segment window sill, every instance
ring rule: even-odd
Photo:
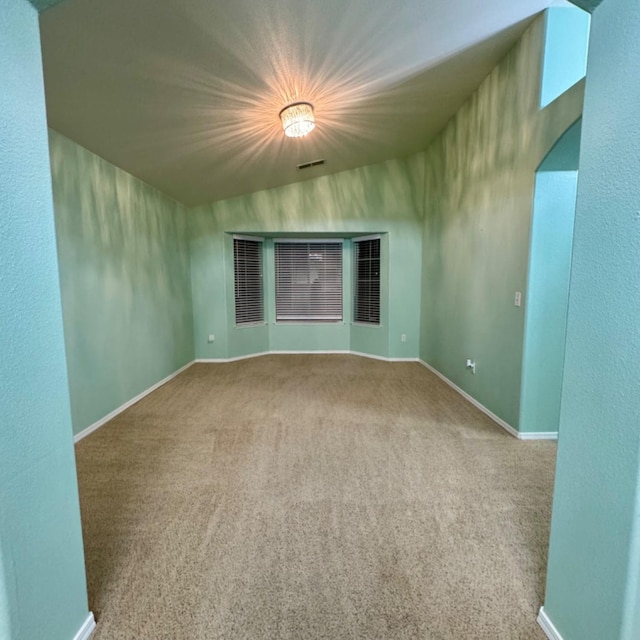
[[[324,321],[312,320],[308,321],[300,320],[281,320],[271,323],[275,326],[289,326],[293,325],[300,326],[328,326],[345,325],[344,320],[330,320]]]
[[[236,329],[252,328],[261,327],[266,327],[268,323],[264,322],[255,322],[253,323],[235,324],[234,327]]]

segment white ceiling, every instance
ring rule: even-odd
[[[522,34],[532,16],[555,2],[548,0],[252,0],[67,0],[40,15],[49,126],[186,205],[200,204],[421,151]],[[304,140],[284,137],[277,114],[286,103],[302,99],[314,103],[318,128]],[[296,164],[321,158],[327,161],[325,166],[297,172]]]

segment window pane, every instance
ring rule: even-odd
[[[380,238],[354,242],[354,280],[354,321],[363,323],[380,325]]]
[[[276,242],[275,247],[276,275],[276,321],[342,321],[342,241],[335,242]]]
[[[262,243],[258,241],[234,238],[234,266],[235,288],[235,319],[237,325],[257,323],[264,322],[262,271]]]

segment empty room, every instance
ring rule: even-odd
[[[640,636],[640,388],[635,365],[640,357],[640,126],[640,8],[635,0],[447,0],[264,0],[0,0],[0,640],[347,640],[637,640]]]

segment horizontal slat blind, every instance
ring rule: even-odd
[[[275,245],[276,291],[276,321],[341,321],[343,316],[342,285],[342,241],[323,242],[277,241]]]
[[[234,265],[235,287],[235,320],[237,325],[251,324],[264,322],[262,263],[262,241],[234,238]]]
[[[380,325],[380,238],[354,241],[354,280],[354,321],[362,323]]]

